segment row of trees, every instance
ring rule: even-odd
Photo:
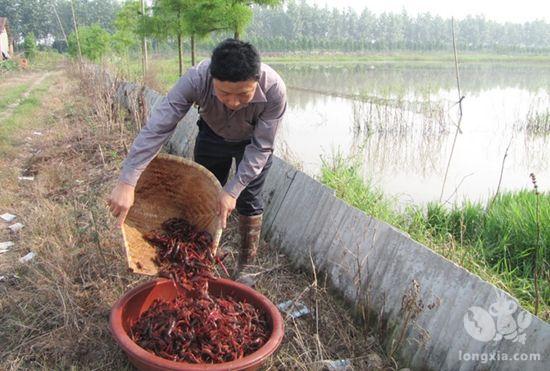
[[[0,0],[0,16],[7,17],[10,23],[10,28],[16,43],[22,41],[27,34],[33,34],[39,40],[47,39],[59,41],[65,41],[65,36],[73,30],[73,20],[71,6],[71,0]],[[115,32],[114,22],[116,15],[121,8],[120,1],[116,0],[72,0],[78,25],[87,25],[98,24],[109,32]]]
[[[255,8],[253,21],[246,37],[255,42],[263,50],[271,50],[275,51],[325,49],[348,51],[377,50],[443,50],[451,48],[451,20],[432,15],[428,13],[411,16],[407,12],[374,14],[366,8],[359,14],[354,9],[340,10],[310,5],[304,1],[290,1],[285,2],[286,6],[277,8]],[[523,23],[498,23],[487,19],[482,16],[470,16],[455,22],[461,49],[480,51],[550,51],[550,24],[541,20]]]
[[[71,54],[82,54],[91,59],[98,59],[111,47],[118,53],[127,54],[129,50],[136,48],[144,37],[150,37],[160,41],[176,42],[180,58],[180,72],[182,72],[183,39],[189,39],[191,44],[193,63],[195,54],[195,41],[204,39],[213,32],[231,32],[235,38],[239,38],[241,34],[252,19],[253,14],[251,5],[279,5],[283,0],[154,0],[152,7],[142,10],[139,0],[128,0],[122,5],[116,0],[0,0],[0,14],[9,18],[14,39],[20,43],[28,35],[35,35],[38,40],[52,42],[54,47],[63,52],[67,46]],[[78,33],[73,32],[78,23]]]
[[[190,38],[192,62],[195,62],[195,42],[205,38],[213,32],[231,31],[237,39],[252,19],[252,13],[251,4],[264,5],[280,5],[281,0],[155,0],[153,6],[142,15],[140,11],[139,3],[135,0],[129,0],[123,7],[115,19],[116,31],[114,38],[120,49],[129,49],[134,46],[138,36],[144,37],[149,36],[159,40],[177,39],[180,75],[183,71],[183,44],[184,38]]]
[[[143,36],[159,42],[165,42],[178,50],[181,68],[184,39],[188,42],[193,60],[196,41],[200,43],[202,47],[208,49],[217,41],[229,35],[240,36],[250,24],[245,37],[264,51],[300,51],[323,50],[357,51],[380,50],[447,50],[451,45],[450,20],[428,14],[411,16],[404,11],[398,14],[384,13],[377,15],[365,8],[360,14],[352,9],[342,10],[310,5],[303,0],[287,0],[282,7],[283,0],[153,0],[153,5],[142,13],[139,0],[127,0],[122,6],[118,0],[0,0],[0,16],[8,16],[14,39],[19,44],[27,35],[34,34],[38,40],[50,42],[60,51],[65,51],[68,41],[71,53],[77,51],[75,34],[70,35],[76,22],[81,27],[83,52],[88,58],[98,58],[108,47],[121,54],[138,49]],[[458,20],[456,26],[461,50],[488,51],[530,51],[539,52],[550,51],[550,25],[542,20],[518,24],[506,23],[500,24],[478,16]],[[97,49],[101,46],[101,50],[88,50],[86,43]],[[212,39],[207,37],[213,33],[217,35]]]

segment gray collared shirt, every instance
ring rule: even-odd
[[[160,150],[162,146],[170,137],[177,125],[195,102],[199,107],[199,114],[212,130],[227,141],[239,142],[250,139],[251,143],[246,146],[243,158],[234,176],[224,187],[225,191],[236,198],[249,183],[260,174],[274,148],[274,140],[287,106],[285,85],[281,77],[268,65],[262,63],[260,78],[252,101],[246,106],[236,111],[229,110],[215,95],[210,69],[210,60],[204,60],[186,72],[160,103],[156,105],[146,125],[137,136],[124,162],[119,179],[123,182],[134,186],[144,169]]]

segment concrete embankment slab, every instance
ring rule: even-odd
[[[270,244],[283,250],[297,266],[312,269],[312,263],[353,306],[366,306],[373,326],[381,330],[387,352],[396,356],[402,365],[415,369],[446,370],[550,370],[550,325],[531,315],[517,304],[517,300],[496,287],[415,241],[406,234],[383,222],[369,216],[335,197],[334,192],[279,158],[275,158],[266,183],[263,196],[266,206],[263,235]],[[169,152],[190,157],[197,130],[195,123],[197,118],[196,110],[192,110],[178,126],[167,147]],[[129,101],[139,87],[132,84],[121,84],[118,97],[126,108],[136,107],[135,102]],[[159,102],[160,95],[148,91],[144,95],[148,108]],[[526,357],[540,359],[522,360]]]

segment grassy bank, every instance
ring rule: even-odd
[[[265,53],[263,57],[263,61],[274,63],[365,63],[396,63],[413,62],[436,63],[445,63],[454,62],[453,52],[427,52],[423,53],[402,51],[403,52],[388,52],[370,53],[352,54],[323,52],[315,53]],[[535,55],[480,53],[460,53],[460,61],[464,63],[513,63],[517,62],[526,63],[550,63],[550,56],[542,54]]]
[[[13,138],[13,133],[17,132],[23,127],[27,127],[36,125],[35,115],[40,108],[42,99],[48,92],[52,85],[53,80],[52,77],[47,77],[31,89],[31,82],[15,86],[10,89],[6,89],[6,94],[0,97],[0,108],[3,112],[0,116],[2,123],[0,126],[0,154],[4,153],[9,143]]]
[[[23,69],[20,61],[24,58],[23,54],[14,56],[12,59],[4,61],[0,61],[0,76],[5,77],[20,71],[44,71],[54,69],[61,62],[67,58],[63,55],[53,50],[49,50],[45,51],[38,51],[33,59],[27,62],[27,67]]]
[[[550,229],[542,226],[550,226],[550,193],[535,194],[532,190],[502,193],[488,207],[479,203],[467,203],[449,208],[437,203],[428,204],[427,208],[409,207],[403,212],[396,211],[395,202],[384,195],[382,191],[363,182],[359,170],[359,166],[337,157],[332,163],[323,163],[321,181],[336,191],[337,196],[354,206],[379,219],[387,222],[409,233],[411,237],[516,297],[524,307],[534,313],[536,297],[539,297],[538,315],[546,321],[550,320],[550,286],[548,265],[550,261]],[[539,287],[537,296],[534,279],[535,271],[538,275],[537,283]]]
[[[15,86],[9,86],[0,91],[0,111],[6,108],[10,105],[17,101],[20,97],[30,86],[29,84],[19,84]]]

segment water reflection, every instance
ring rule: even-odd
[[[300,64],[271,64],[284,78],[287,86],[321,90],[328,92],[332,92],[352,94],[372,94],[380,96],[399,96],[412,95],[420,99],[426,98],[431,94],[436,94],[441,90],[454,91],[456,85],[454,67],[452,63],[438,63],[430,64],[413,62],[394,64],[389,63],[335,64],[320,65]],[[550,83],[550,65],[534,63],[525,66],[520,63],[492,64],[481,63],[477,64],[461,64],[460,73],[462,89],[472,94],[479,93],[496,88],[514,88],[532,91],[549,89]]]
[[[329,157],[335,153],[360,155],[363,160],[365,177],[402,201],[421,203],[439,199],[443,179],[454,135],[457,117],[456,94],[453,75],[447,70],[432,68],[425,69],[397,68],[385,70],[380,74],[375,74],[368,68],[359,67],[333,70],[319,67],[315,69],[285,70],[288,85],[301,84],[299,89],[289,88],[289,108],[287,117],[281,131],[281,138],[291,152],[302,164],[304,170],[313,175],[318,174],[322,156]],[[465,199],[478,200],[487,199],[496,189],[505,152],[508,147],[501,188],[510,190],[530,187],[529,173],[534,172],[543,191],[549,189],[550,180],[548,132],[532,131],[527,125],[528,118],[537,114],[544,118],[550,107],[550,95],[546,89],[550,82],[550,68],[527,69],[513,68],[506,73],[500,67],[488,68],[465,68],[462,76],[464,91],[462,132],[458,137],[443,198],[451,202]],[[384,94],[400,104],[389,105],[371,100],[362,101],[334,95],[358,92],[372,96]],[[437,104],[426,105],[407,104],[420,98]],[[330,95],[306,91],[307,86],[316,91],[325,89]]]

